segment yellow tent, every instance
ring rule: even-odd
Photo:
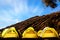
[[[38,36],[36,32],[34,31],[33,27],[31,27],[27,28],[24,32],[23,31],[22,38],[37,38]]]
[[[57,32],[54,28],[46,27],[45,27],[40,35],[40,37],[44,38],[47,37],[59,37]]]
[[[15,38],[19,37],[17,32],[15,28],[13,27],[9,28],[8,28],[4,30],[3,29],[2,36],[4,38],[10,38],[15,37]]]
[[[42,32],[42,30],[39,30],[37,33],[38,36],[40,36]]]

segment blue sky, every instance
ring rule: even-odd
[[[37,16],[40,16],[52,13],[53,12],[60,11],[60,7],[59,9],[60,5],[59,1],[57,4],[59,5],[54,9],[50,7],[46,7],[43,3],[42,0],[0,0],[0,29],[6,27],[6,26],[10,26],[11,25],[25,20],[31,17],[39,15]]]

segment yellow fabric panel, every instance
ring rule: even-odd
[[[42,32],[42,30],[39,30],[37,33],[38,36],[40,36]]]
[[[33,27],[31,27],[27,28],[24,32],[23,31],[22,38],[37,38],[38,37],[36,31],[34,31]]]
[[[18,34],[15,28],[13,27],[9,28],[8,28],[4,30],[3,29],[2,36],[3,38],[7,38],[14,37],[18,37]]]
[[[42,38],[47,37],[59,37],[57,32],[54,28],[46,27],[45,27],[42,32],[40,36],[40,37],[44,37]]]

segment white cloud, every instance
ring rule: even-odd
[[[11,12],[12,14],[12,11],[9,12],[9,11],[4,10],[1,12],[0,19],[0,29],[5,27],[16,23],[20,21],[23,21],[16,18],[14,20],[14,16],[11,14],[9,13]],[[1,28],[1,26],[2,26],[2,27]]]
[[[1,3],[0,4],[3,5],[10,5],[13,9],[12,10],[16,13],[23,12],[21,11],[26,11],[27,10],[28,12],[27,1],[28,0],[0,0]]]
[[[22,18],[24,16],[25,17],[26,16],[33,15],[37,15],[35,13],[40,13],[44,10],[40,10],[38,6],[36,8],[32,7],[28,7],[27,2],[29,0],[0,0],[0,6],[4,6],[8,5],[6,6],[11,6],[13,8],[11,9],[7,9],[9,10],[4,9],[2,10],[0,9],[1,10],[0,15],[0,23],[1,21],[0,25],[0,27],[2,23],[4,27],[8,25],[14,24],[23,20],[21,19],[18,19],[18,15],[19,16]],[[29,13],[30,12],[34,13],[33,14]],[[6,8],[7,8],[8,7],[6,7]],[[2,15],[1,16],[1,14],[2,14]],[[6,23],[6,24],[5,25],[5,23]]]

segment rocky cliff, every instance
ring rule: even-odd
[[[60,30],[60,12],[55,12],[53,13],[41,16],[37,16],[33,17],[21,22],[8,26],[5,28],[1,29],[1,31],[2,31],[7,28],[11,27],[15,27],[16,29],[17,30],[21,32],[22,34],[24,30],[31,26],[37,31],[44,28],[48,26],[51,27],[55,28],[59,34]]]

